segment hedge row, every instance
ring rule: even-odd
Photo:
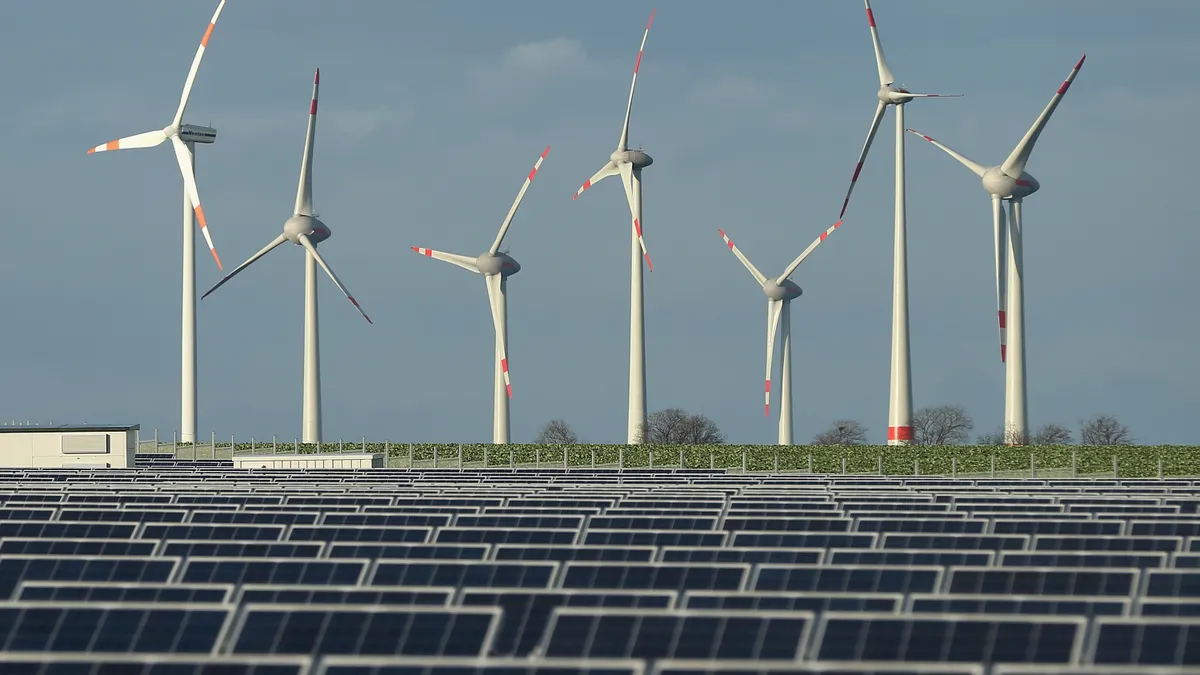
[[[567,467],[620,466],[627,468],[716,468],[762,472],[767,471],[898,475],[1005,474],[1036,475],[1042,472],[1115,475],[1123,477],[1200,476],[1200,446],[858,446],[642,445],[416,444],[366,442],[366,452],[388,452],[390,466],[408,466],[410,455],[414,466],[458,467],[460,459],[464,466],[527,466],[562,467],[565,451]],[[237,443],[232,453],[230,443],[179,445],[176,453],[181,459],[210,457],[227,458],[234,454],[271,454],[272,443]],[[281,443],[273,448],[280,453],[364,452],[363,442],[312,444]],[[161,444],[169,450],[172,444]]]

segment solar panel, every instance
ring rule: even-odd
[[[949,572],[948,592],[958,594],[1016,594],[1094,596],[1127,596],[1132,594],[1137,587],[1139,569],[1033,568],[998,568],[986,569],[962,567],[950,567]],[[1153,575],[1158,570],[1149,570]]]
[[[143,509],[91,508],[84,509],[76,508],[63,508],[56,519],[62,521],[93,522],[183,522],[187,515],[187,511],[182,509],[157,509],[147,510]]]
[[[453,518],[453,514],[423,513],[351,513],[327,512],[320,518],[320,524],[330,526],[358,525],[396,527],[442,527],[448,525]]]
[[[310,672],[308,658],[262,657],[249,660],[237,657],[213,656],[188,656],[163,654],[145,655],[132,654],[124,655],[43,653],[39,654],[0,654],[0,671],[14,675],[305,675]]]
[[[832,611],[898,612],[903,604],[904,594],[900,593],[789,592],[749,592],[689,591],[684,594],[680,607],[690,609],[754,610],[789,611],[810,611],[816,614]]]
[[[1128,521],[1126,534],[1135,536],[1140,535],[1182,537],[1200,536],[1200,519],[1168,519],[1158,520],[1140,519]]]
[[[370,585],[403,586],[435,586],[501,588],[549,588],[559,566],[557,562],[514,563],[466,561],[378,561],[371,576]]]
[[[620,517],[594,516],[589,520],[588,529],[608,529],[668,531],[710,531],[715,529],[717,517],[690,517],[668,516],[661,517],[645,516],[626,516]]]
[[[62,539],[40,538],[0,538],[0,554],[79,555],[136,556],[153,556],[159,542],[124,539]]]
[[[310,511],[242,511],[220,510],[198,510],[192,512],[189,522],[198,524],[209,523],[250,525],[259,524],[282,524],[286,525],[301,524],[314,524],[317,520],[319,513]]]
[[[983,594],[913,594],[909,597],[908,612],[915,613],[997,614],[1044,615],[1073,615],[1089,617],[1100,616],[1122,616],[1130,614],[1131,598],[1034,595],[1002,596]]]
[[[561,584],[563,588],[633,590],[741,590],[750,574],[751,565],[731,563],[726,564],[616,563],[571,561],[567,563]]]
[[[1095,636],[1091,660],[1098,664],[1160,665],[1177,666],[1200,665],[1200,620],[1183,618],[1105,618],[1097,619],[1094,631]]]
[[[584,534],[582,544],[592,546],[723,546],[730,535],[726,531],[692,531],[614,530],[597,530],[589,528]]]
[[[833,549],[828,552],[827,563],[841,565],[930,565],[947,566],[951,565],[976,566],[989,566],[993,564],[995,551],[947,551],[927,549],[885,549],[881,550],[859,549]]]
[[[1082,536],[1060,535],[1035,535],[1031,548],[1040,551],[1046,550],[1067,551],[1155,551],[1174,552],[1180,550],[1183,541],[1182,537],[1127,536]]]
[[[47,521],[0,521],[0,537],[5,538],[15,537],[72,538],[101,538],[106,539],[131,538],[139,525],[135,523],[103,523]]]
[[[650,562],[659,550],[652,546],[632,546],[626,547],[558,545],[530,545],[502,544],[496,546],[494,556],[495,560],[552,560],[562,562],[573,560],[615,562]]]
[[[332,543],[329,547],[328,558],[409,559],[429,560],[433,559],[448,560],[482,560],[488,557],[491,547],[487,544],[404,544],[386,543],[382,544]]]
[[[336,560],[273,558],[225,558],[191,557],[185,560],[180,581],[195,583],[226,583],[238,585],[249,583],[274,584],[301,584],[352,585],[360,584],[366,575],[369,561],[346,559]]]
[[[442,657],[434,661],[416,658],[390,657],[385,660],[374,657],[347,657],[326,657],[314,671],[312,675],[644,675],[644,663],[636,660],[598,659],[554,659],[533,661],[511,658],[467,659]]]
[[[238,630],[230,642],[233,654],[343,654],[433,656],[484,656],[500,614],[499,608],[440,608],[400,606],[304,605],[279,605],[247,604]]]
[[[324,541],[328,542],[339,541],[403,543],[428,543],[433,527],[381,527],[348,525],[342,526],[320,525],[322,526],[293,526],[288,535],[288,540],[297,541]]]
[[[1076,552],[1031,552],[1005,551],[1000,554],[1000,566],[1007,567],[1017,566],[1030,567],[1111,567],[1162,568],[1167,566],[1168,553],[1162,552],[1108,552],[1098,551]]]
[[[165,582],[170,580],[179,559],[162,557],[150,558],[86,556],[68,557],[29,555],[1,555],[0,560],[0,598],[9,598],[20,581],[62,581]]]
[[[583,524],[584,520],[583,516],[554,514],[538,515],[508,515],[486,514],[478,515],[464,514],[457,517],[454,522],[455,527],[471,528],[513,528],[528,529],[537,528],[560,529],[579,529]]]
[[[498,656],[529,656],[542,637],[554,609],[560,607],[665,608],[674,606],[676,593],[667,591],[649,591],[634,593],[589,590],[487,591],[466,590],[458,602],[463,606],[501,607],[503,614],[489,653]]]
[[[756,591],[801,591],[895,593],[932,592],[940,587],[943,567],[933,566],[866,565],[825,565],[815,566],[805,565],[787,566],[761,565],[756,568],[751,588]]]
[[[825,550],[816,548],[804,549],[799,548],[749,547],[662,547],[661,562],[700,562],[723,563],[773,563],[818,564],[824,561]]]
[[[992,522],[991,532],[995,534],[1063,535],[1120,536],[1123,529],[1123,522],[1115,520],[1085,520],[1075,519],[1071,520],[1037,519],[1024,520],[1020,519],[999,519]]]
[[[726,518],[723,524],[723,529],[734,531],[773,532],[849,532],[853,521],[848,518],[744,518],[731,516]]]
[[[286,558],[312,558],[321,557],[325,546],[324,542],[237,541],[167,540],[162,543],[162,554],[184,557],[200,556],[204,557],[257,558],[269,557]]]
[[[455,592],[455,588],[421,587],[366,587],[356,586],[245,584],[239,587],[236,600],[238,604],[258,603],[263,604],[292,604],[301,605],[316,604],[339,605],[345,604],[366,605],[393,605],[448,606]]]
[[[76,582],[39,582],[27,581],[19,585],[14,594],[16,600],[34,602],[189,603],[227,603],[232,596],[233,587],[229,585],[213,584],[191,584],[146,582],[128,583]]]
[[[496,528],[486,527],[472,528],[452,526],[438,529],[435,540],[439,543],[539,544],[546,545],[552,544],[565,545],[574,543],[580,534],[576,529],[505,528]]]
[[[874,664],[829,662],[815,663],[775,664],[770,662],[752,661],[735,661],[669,660],[663,659],[654,664],[653,675],[957,675],[985,675],[985,668],[974,664],[944,664],[919,662],[913,663],[878,663]]]
[[[126,604],[116,605],[98,603],[49,605],[41,603],[11,602],[0,605],[0,641],[6,652],[31,652],[158,653],[211,654],[217,646],[233,607],[226,605],[200,605],[165,604],[145,605]]]
[[[233,540],[280,541],[287,525],[188,524],[151,524],[144,525],[140,538],[149,539]]]
[[[851,534],[847,533],[779,533],[737,532],[733,535],[731,546],[739,547],[832,548],[874,548],[878,538],[878,533]]]
[[[900,616],[881,614],[831,613],[823,615],[814,651],[814,659],[836,661],[897,661],[991,663],[1072,663],[1077,661],[1087,620],[1079,617],[1038,617],[1036,621],[1011,616],[978,614],[941,614],[918,616]]]
[[[1140,598],[1136,614],[1142,616],[1181,617],[1193,617],[1200,618],[1200,603],[1192,602],[1183,602],[1175,598]]]
[[[0,509],[0,520],[46,521],[52,519],[55,513],[55,509],[51,508],[27,508],[11,506],[6,506]]]
[[[1200,598],[1200,570],[1148,570],[1145,588],[1145,595],[1156,597],[1194,598]]]
[[[1028,547],[1029,536],[1021,534],[1001,535],[957,534],[930,534],[884,533],[881,544],[881,548],[912,549],[979,550],[1024,550]]]
[[[805,649],[813,615],[807,612],[742,612],[738,611],[593,609],[567,607],[555,609],[540,651],[547,657],[588,658],[628,658],[651,659],[672,658],[797,660]]]
[[[859,518],[856,523],[855,532],[895,532],[918,533],[964,533],[983,534],[987,528],[988,520],[955,519],[939,516],[926,518],[889,518],[869,517]]]

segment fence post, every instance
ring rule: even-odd
[[[256,450],[256,446],[254,437],[252,437],[250,443],[251,441],[251,455],[255,454]]]
[[[957,479],[958,467],[957,457],[955,455],[952,459],[952,478]]]
[[[684,450],[681,448],[679,452],[679,465],[680,469],[685,469],[685,457]]]
[[[648,456],[649,458],[648,463],[648,467],[653,470],[654,466],[654,453],[653,448],[650,448]]]
[[[511,469],[515,468],[515,451],[510,448],[509,453],[509,468]]]
[[[569,462],[568,447],[565,443],[563,446],[563,466],[564,470],[569,469]]]
[[[1163,462],[1162,457],[1160,452],[1157,459],[1157,476],[1160,480],[1164,478]]]
[[[591,459],[591,468],[595,469],[596,465],[596,450],[593,446],[590,451]]]
[[[623,470],[624,466],[624,446],[619,448],[618,467],[619,470]]]
[[[463,447],[461,443],[458,446],[458,469],[461,471],[463,468]]]
[[[414,467],[414,448],[411,442],[408,445],[408,467],[411,471]]]
[[[1112,457],[1112,461],[1114,476],[1114,478],[1119,478],[1119,470],[1118,457],[1114,454]]]
[[[778,474],[780,470],[780,456],[777,448],[774,453],[774,473]]]
[[[339,453],[344,453],[344,440],[340,438],[339,439]]]
[[[847,458],[844,454],[841,459],[842,459],[842,475],[847,475]]]
[[[159,442],[159,435],[158,428],[154,428],[154,437],[155,451],[156,453],[160,451]]]
[[[141,453],[140,440],[140,429],[134,429],[135,439],[135,453]]]
[[[433,455],[433,468],[438,468],[439,452],[438,453],[439,446],[435,443],[433,450],[434,450]]]
[[[743,474],[748,473],[748,451],[743,447],[742,454],[742,470]]]
[[[484,459],[483,466],[485,469],[489,467],[489,446],[485,445],[484,448]]]
[[[178,459],[178,455],[177,440],[178,432],[174,431],[172,433],[172,454],[175,459]]]
[[[294,451],[298,456],[299,452],[299,442],[298,438],[294,438]]]
[[[540,447],[535,448],[535,469],[540,469]]]
[[[1077,473],[1077,451],[1074,449],[1072,449],[1072,454],[1071,458],[1072,462],[1071,467],[1071,474],[1072,478],[1076,478],[1078,474]]]
[[[813,471],[813,455],[811,451],[808,453],[807,464],[807,472],[811,474]]]
[[[709,466],[710,470],[715,468],[715,450],[710,448],[710,461]]]
[[[991,452],[990,465],[990,472],[991,478],[995,478],[996,474],[996,453],[994,450]]]
[[[236,448],[236,435],[231,432],[231,458],[235,454]]]
[[[883,477],[884,473],[884,462],[882,453],[877,456],[877,474]]]
[[[1036,478],[1036,472],[1035,453],[1031,452],[1030,455],[1030,478]]]
[[[368,451],[367,448],[367,441],[365,436],[363,436],[362,441],[362,452],[365,453]],[[385,465],[386,463],[386,456],[385,458]]]
[[[216,438],[215,431],[211,431],[211,436],[210,447],[211,455],[212,459],[216,459],[215,454],[215,448]]]
[[[914,458],[914,476],[920,476],[919,458]]]

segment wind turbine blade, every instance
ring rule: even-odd
[[[284,234],[280,234],[270,243],[252,256],[224,277],[215,285],[202,295],[202,299],[205,298],[243,270],[275,248],[284,243],[287,239]]]
[[[828,228],[799,255],[785,270],[776,280],[776,284],[782,284],[808,256],[818,246],[844,222],[840,220]]]
[[[621,175],[632,217],[632,224],[649,270],[654,271],[643,236],[641,221],[642,217],[640,197],[640,172],[636,172],[631,163],[624,162],[619,165]],[[639,183],[637,191],[634,185],[635,180]]]
[[[527,190],[539,171],[540,167],[550,150],[550,146],[547,147],[536,161],[532,169],[529,173],[499,230],[495,240],[489,251],[492,255],[496,254]]]
[[[208,230],[204,213],[200,201],[194,173],[191,152],[185,143],[177,136],[170,136],[171,141],[183,179],[186,193],[191,203],[202,234],[219,269],[223,271],[223,267]]]
[[[437,251],[431,249],[413,246],[412,250],[422,255],[453,264],[478,274],[480,271],[476,264],[476,258],[467,256]]]
[[[579,188],[573,197],[575,199],[590,187],[604,178],[619,174],[617,166],[610,160],[607,164],[598,171]]]
[[[868,0],[864,0],[871,35],[876,59],[880,83],[881,87],[892,84],[896,79],[892,72],[887,65],[880,39],[879,38],[874,16]]]
[[[1036,142],[1049,120],[1052,114],[1069,88],[1082,66],[1086,58],[1084,54],[1052,97],[1048,104],[1028,131],[1001,166],[1001,170],[1007,175],[1013,178],[1019,178],[1023,172]]]
[[[111,141],[88,150],[87,154],[123,149],[149,148],[159,145],[169,137],[163,130],[154,130]]]
[[[782,301],[776,300],[768,300],[767,338],[765,393],[765,416],[769,418],[769,409],[771,394],[771,379],[776,336],[778,332],[782,305]]]
[[[357,301],[348,291],[319,253],[316,247],[311,241],[307,235],[302,234],[298,237],[301,244],[323,269],[331,279],[337,287],[347,298],[367,321],[372,324],[374,323],[370,318],[363,310]]]
[[[761,286],[765,283],[765,277],[736,246],[728,236],[722,229],[718,229],[719,234],[725,242],[727,246],[750,272]]]
[[[912,98],[944,98],[963,97],[963,94],[939,94],[917,93],[905,92],[905,96]]]
[[[906,130],[929,142],[942,150],[981,178],[986,172],[986,167],[964,156],[938,141],[913,129],[909,128]]]
[[[652,9],[651,15],[647,24],[635,63],[627,107],[621,134],[617,148],[618,151],[622,151],[627,150],[629,125],[630,121],[632,105],[637,78],[647,38],[656,10]]]
[[[849,202],[850,197],[860,173],[864,165],[867,154],[880,125],[887,106],[881,101],[877,106],[866,140],[860,152],[852,178],[851,182],[845,197],[839,218],[843,218]]]
[[[206,29],[196,53],[184,85],[180,102],[173,120],[172,125],[176,127],[180,124],[189,100],[191,90],[208,42],[226,0],[220,1]]]
[[[313,90],[307,127],[303,157],[294,211],[294,215],[301,215],[312,216],[312,168],[316,120],[318,105],[319,75],[319,68],[317,68],[314,78]]]
[[[1006,298],[1007,232],[1003,202],[1001,198],[993,196],[992,200],[994,227],[997,303],[1001,361],[1006,362]]]
[[[502,374],[504,379],[508,397],[512,398],[512,392],[507,357],[506,332],[504,328],[504,318],[500,314],[497,298],[501,290],[502,275],[485,275],[485,281],[488,293],[490,309],[493,321],[495,333],[495,347],[499,354]]]

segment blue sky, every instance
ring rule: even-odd
[[[531,163],[547,144],[553,147],[505,242],[524,268],[509,284],[513,440],[525,442],[550,418],[565,417],[588,442],[621,442],[625,431],[629,220],[618,182],[604,182],[575,202],[573,190],[605,162],[619,135],[631,68],[651,4],[629,0],[602,3],[256,0],[229,2],[212,37],[185,120],[217,127],[220,139],[197,153],[198,184],[213,236],[228,270],[272,239],[292,210],[314,67],[323,73],[315,161],[315,205],[335,234],[321,251],[375,321],[369,326],[323,277],[320,299],[325,437],[468,442],[490,440],[492,331],[482,279],[412,253],[413,245],[473,255],[487,248]],[[1143,443],[1188,443],[1199,404],[1195,256],[1200,246],[1190,194],[1199,142],[1193,125],[1200,5],[1181,2],[876,0],[874,8],[891,69],[911,90],[965,94],[965,98],[908,105],[907,123],[986,165],[1003,161],[1083,51],[1088,62],[1046,129],[1028,167],[1043,186],[1024,206],[1030,423],[1068,424],[1100,411],[1117,414]],[[167,125],[214,0],[41,1],[7,7],[0,52],[5,64],[1,164],[8,227],[0,258],[0,310],[6,318],[0,418],[63,422],[132,422],[169,436],[179,419],[180,178],[168,147],[86,156],[91,145]],[[630,136],[656,159],[645,175],[645,234],[656,268],[645,279],[649,408],[680,407],[712,416],[734,442],[773,443],[777,421],[763,419],[764,297],[716,234],[721,226],[763,271],[779,270],[834,220],[875,104],[876,75],[865,15],[857,0],[761,1],[741,5],[660,0],[641,71]],[[1003,371],[996,345],[989,199],[974,176],[933,147],[911,138],[908,154],[911,339],[915,405],[962,403],[986,432],[1003,421]],[[806,292],[793,306],[795,439],[805,441],[837,418],[859,419],[878,443],[886,434],[892,247],[892,113],[888,113],[842,227],[792,277]],[[303,255],[283,246],[199,305],[200,433],[291,438],[300,433]],[[204,253],[196,262],[201,292],[221,277]]]

